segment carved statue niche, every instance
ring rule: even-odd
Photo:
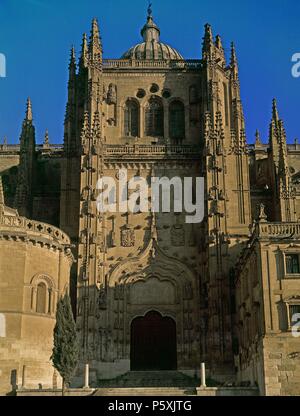
[[[98,295],[98,309],[101,310],[106,310],[107,308],[107,294],[105,289],[103,288],[101,288]]]
[[[176,215],[176,224],[172,226],[171,231],[171,244],[175,247],[180,247],[185,246],[185,232],[184,228],[182,224],[180,224],[180,219],[179,215]]]
[[[116,104],[117,104],[117,89],[116,85],[112,84],[110,84],[108,88],[107,98],[107,102],[109,105]]]
[[[83,230],[82,232],[81,230],[80,239],[80,243],[82,244],[86,244],[87,242],[87,230]]]
[[[106,101],[109,107],[107,117],[107,121],[110,126],[116,126],[117,110],[116,112],[117,106],[117,89],[116,85],[112,84],[110,84],[108,88],[107,97]]]
[[[85,187],[82,191],[81,196],[81,201],[86,201],[88,199],[89,191],[90,188],[89,187]]]
[[[110,247],[113,248],[117,246],[116,233],[115,231],[116,227],[116,216],[112,216],[110,219],[112,222],[112,229],[110,235]]]

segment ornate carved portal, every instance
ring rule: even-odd
[[[155,342],[157,348],[162,348],[156,355],[162,357],[169,357],[165,361],[165,369],[171,369],[188,367],[195,360],[199,363],[199,347],[200,337],[199,326],[195,324],[197,317],[198,292],[194,273],[183,263],[177,259],[167,256],[159,247],[154,238],[145,250],[135,257],[121,261],[110,275],[108,284],[112,290],[112,299],[110,325],[112,329],[114,347],[112,352],[114,360],[131,360],[131,369],[163,369],[163,364],[149,353],[147,349],[151,343],[148,338],[152,332],[151,340],[161,338],[161,342]],[[150,316],[139,324],[131,326],[133,322],[153,311],[157,313],[161,318]],[[174,322],[174,326],[160,322],[163,317],[168,317]],[[158,326],[155,330],[151,325],[156,319]],[[138,336],[140,340],[139,347],[135,343]],[[164,334],[168,334],[167,339],[164,343]]]
[[[176,324],[173,319],[166,317],[165,318],[157,312],[151,311],[144,317],[136,318],[131,325],[131,371],[146,371],[177,370],[177,343]]]

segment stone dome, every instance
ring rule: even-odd
[[[168,45],[164,43],[160,42],[160,30],[153,20],[153,16],[149,15],[146,23],[141,32],[143,38],[143,42],[136,45],[123,54],[122,59],[149,60],[182,60],[184,59],[180,53],[175,49]]]

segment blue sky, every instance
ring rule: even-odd
[[[61,143],[63,136],[63,122],[65,109],[69,54],[72,43],[79,52],[83,32],[90,30],[91,18],[98,17],[101,28],[105,58],[117,58],[140,39],[140,30],[146,19],[147,0],[0,0],[0,52],[7,56],[7,78],[0,78],[0,139],[7,135],[9,143],[18,143],[27,95],[32,98],[35,123],[37,132],[37,143],[41,142],[48,127],[51,143]],[[294,53],[300,53],[300,0],[226,0],[203,1],[189,0],[153,0],[153,12],[155,20],[161,29],[161,38],[176,48],[187,58],[200,59],[204,23],[212,24],[214,34],[221,34],[227,55],[229,54],[230,42],[235,41],[239,60],[242,95],[247,126],[248,141],[252,143],[256,127],[261,130],[263,139],[267,140],[272,98],[277,96],[280,115],[284,120],[290,143],[300,135],[299,115],[300,91],[300,78],[293,78],[291,74],[291,58]]]

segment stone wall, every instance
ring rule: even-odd
[[[53,387],[53,381],[54,371],[50,359],[52,353],[56,306],[59,297],[68,290],[70,270],[72,259],[68,247],[69,241],[68,237],[55,228],[43,223],[36,223],[17,216],[0,214],[0,394],[7,394],[18,386],[24,385],[30,388],[37,388],[41,386],[48,388]],[[23,377],[24,365],[25,372]]]
[[[264,340],[264,362],[265,386],[265,394],[268,396],[300,396],[300,345],[299,338],[295,338],[290,334],[279,334],[281,335],[267,336]]]

